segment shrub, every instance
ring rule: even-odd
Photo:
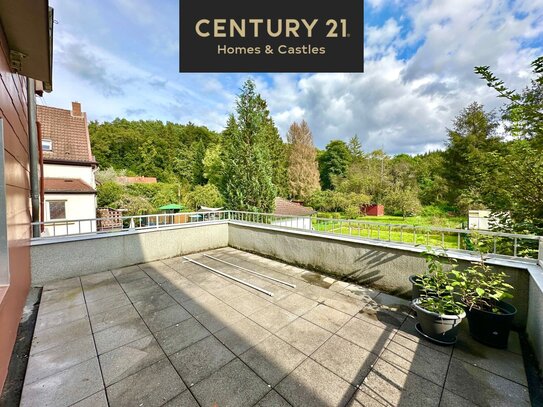
[[[191,209],[196,210],[201,206],[214,207],[219,207],[223,206],[224,202],[223,198],[216,186],[211,184],[208,184],[204,186],[197,186],[190,192],[186,195],[185,200],[186,205]]]
[[[120,185],[115,182],[111,181],[107,181],[97,186],[97,204],[99,208],[109,207],[113,206],[114,203],[120,199],[124,192],[124,188]]]

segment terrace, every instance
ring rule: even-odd
[[[408,276],[424,268],[420,246],[366,237],[359,233],[341,234],[274,225],[274,221],[257,214],[220,212],[188,217],[198,222],[176,222],[170,215],[148,219],[125,219],[126,228],[116,231],[34,239],[32,246],[32,271],[35,284],[43,288],[20,405],[83,406],[161,406],[246,406],[351,406],[382,405],[387,406],[530,405],[530,373],[525,371],[526,346],[521,346],[527,336],[537,352],[541,339],[543,274],[537,261],[496,253],[489,262],[508,273],[516,289],[515,304],[519,310],[507,350],[492,349],[470,339],[465,322],[457,344],[451,347],[438,346],[421,338],[415,331],[415,320],[405,298],[409,296]],[[450,252],[462,263],[474,258],[474,254],[463,249]],[[511,237],[516,247],[521,247],[517,237]],[[496,241],[505,237],[489,234]]]

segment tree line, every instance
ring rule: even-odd
[[[399,215],[465,213],[468,209],[489,208],[501,219],[500,228],[520,232],[543,233],[543,148],[542,111],[543,63],[540,57],[533,64],[535,79],[521,92],[510,91],[487,67],[477,67],[476,71],[507,103],[500,112],[487,111],[483,105],[474,102],[459,112],[447,134],[446,149],[412,156],[405,154],[391,156],[381,150],[365,151],[359,136],[353,136],[349,141],[331,140],[323,151],[315,148],[310,127],[305,121],[291,124],[284,143],[270,115],[265,99],[259,94],[253,81],[246,81],[237,97],[235,110],[228,118],[225,129],[220,133],[192,124],[182,125],[157,121],[129,121],[122,119],[104,123],[93,122],[89,126],[93,151],[101,167],[125,171],[129,174],[157,177],[163,185],[158,187],[124,187],[122,191],[107,181],[100,185],[99,190],[117,189],[114,195],[101,194],[103,205],[126,205],[126,195],[144,197],[151,206],[181,201],[194,210],[198,205],[223,206],[233,210],[273,212],[274,198],[278,196],[301,200],[321,211],[342,212],[351,217],[358,216],[362,204],[383,204],[388,213]],[[155,194],[142,192],[140,188],[156,188]]]

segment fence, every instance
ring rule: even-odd
[[[498,255],[517,257],[538,258],[539,236],[504,233],[487,231],[393,224],[364,221],[270,214],[266,213],[235,211],[214,211],[167,214],[161,214],[121,217],[121,225],[117,228],[99,229],[95,233],[106,233],[177,226],[184,223],[207,222],[230,220],[298,229],[309,230],[316,233],[345,235],[358,238],[401,243],[415,245],[421,245],[471,251],[480,250]],[[108,223],[106,218],[40,222],[35,223],[44,226],[49,233],[40,238],[86,234],[84,225],[89,223],[99,225]]]

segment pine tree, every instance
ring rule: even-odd
[[[348,146],[350,152],[353,159],[354,160],[358,160],[362,158],[363,158],[364,154],[363,152],[361,143],[359,138],[358,135],[354,135],[349,141]]]
[[[288,173],[289,193],[292,198],[307,198],[316,191],[320,190],[320,179],[317,161],[317,154],[313,142],[312,134],[306,122],[304,120],[299,124],[295,122],[291,125],[287,136],[287,140],[290,145],[288,159]]]
[[[241,93],[237,99],[236,114],[229,117],[226,128],[223,134],[223,171],[221,191],[225,199],[226,207],[232,210],[239,210],[271,212],[274,208],[274,200],[277,190],[273,182],[273,171],[268,142],[269,122],[267,122],[268,112],[262,108],[262,100],[256,92],[254,82],[248,79],[243,86]]]

